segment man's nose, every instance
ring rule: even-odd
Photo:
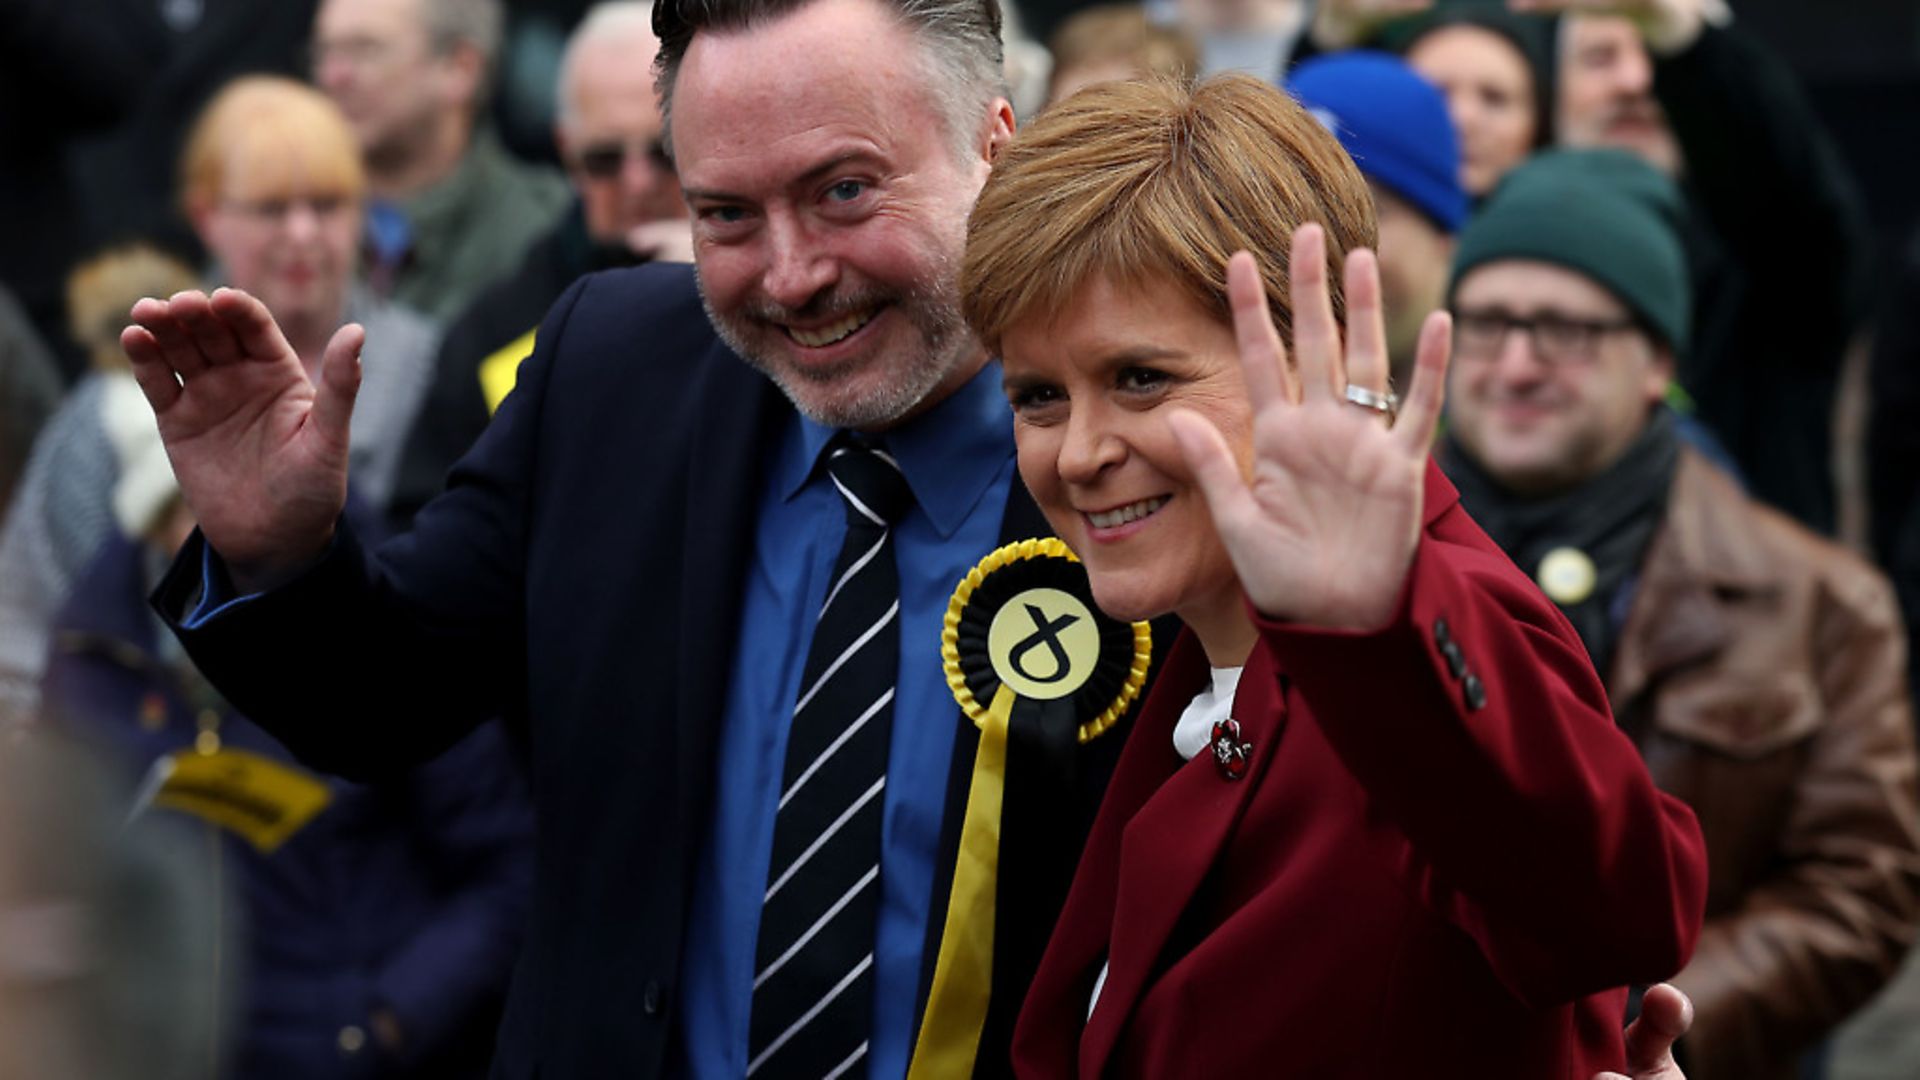
[[[1503,381],[1510,383],[1529,383],[1539,381],[1548,370],[1548,362],[1539,354],[1535,336],[1529,326],[1509,326],[1496,352],[1496,372]]]
[[[785,214],[770,214],[767,221],[768,264],[763,283],[764,290],[770,299],[789,310],[800,309],[838,279],[838,261],[796,220]]]
[[[1641,97],[1652,94],[1654,72],[1651,58],[1644,47],[1635,46],[1624,50],[1619,61],[1615,66],[1614,75],[1616,91],[1624,96]]]

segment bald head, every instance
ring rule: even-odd
[[[660,147],[662,125],[654,94],[652,61],[658,45],[651,28],[651,4],[634,0],[618,0],[594,6],[570,39],[562,62],[557,97],[556,139],[574,185],[581,196],[590,233],[601,243],[620,243],[636,226],[685,215],[677,183]]]

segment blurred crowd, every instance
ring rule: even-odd
[[[0,855],[0,1077],[483,1077],[535,876],[523,733],[503,717],[422,768],[347,781],[308,768],[206,683],[145,600],[194,524],[119,341],[136,299],[227,285],[259,297],[311,372],[343,323],[365,326],[364,381],[353,416],[348,510],[364,536],[402,532],[507,396],[546,309],[582,274],[655,260],[694,261],[694,243],[654,96],[652,6],[644,0],[0,0],[0,212]],[[1699,1009],[1682,1061],[1698,1079],[1818,1076],[1832,1033],[1893,978],[1920,921],[1920,802],[1916,802],[1909,624],[1920,611],[1920,233],[1873,217],[1794,67],[1725,0],[1151,0],[1059,7],[1007,14],[1007,81],[1022,119],[1097,81],[1248,72],[1285,87],[1340,138],[1373,189],[1394,381],[1404,387],[1427,312],[1453,311],[1455,372],[1440,458],[1476,519],[1571,618],[1658,783],[1695,807],[1710,845],[1707,934],[1679,984]],[[1556,443],[1529,442],[1510,415],[1557,394],[1582,401],[1580,429]],[[1578,385],[1625,337],[1646,353],[1615,385]]]

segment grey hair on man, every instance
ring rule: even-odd
[[[556,99],[557,119],[564,126],[572,119],[577,109],[575,71],[580,53],[589,46],[603,43],[612,44],[628,43],[649,50],[648,61],[652,62],[652,51],[657,45],[653,29],[652,3],[648,0],[606,0],[591,7],[569,37],[560,63]]]
[[[926,72],[940,112],[946,118],[956,151],[971,149],[988,102],[1007,95],[1001,37],[1002,14],[998,0],[877,0],[899,18],[924,44],[931,71]],[[662,137],[671,153],[671,109],[673,89],[681,63],[696,33],[737,31],[782,17],[805,6],[813,0],[654,0],[653,29],[661,44],[655,61],[656,89],[665,126]]]
[[[483,71],[491,72],[500,50],[505,19],[503,0],[420,0],[419,12],[431,45],[435,52],[444,54],[463,44],[474,48],[483,59]]]

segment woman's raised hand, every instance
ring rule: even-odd
[[[1451,332],[1447,314],[1430,315],[1420,337],[1412,385],[1391,428],[1379,410],[1349,401],[1348,387],[1386,395],[1388,365],[1377,262],[1371,250],[1352,251],[1345,263],[1348,332],[1345,346],[1330,303],[1324,230],[1310,223],[1295,230],[1291,255],[1295,366],[1290,368],[1252,255],[1235,253],[1228,267],[1229,294],[1243,372],[1254,413],[1250,476],[1213,424],[1193,412],[1177,411],[1168,420],[1197,479],[1242,585],[1255,607],[1269,617],[1328,628],[1372,630],[1390,620],[1421,535],[1426,462],[1441,408]]]

